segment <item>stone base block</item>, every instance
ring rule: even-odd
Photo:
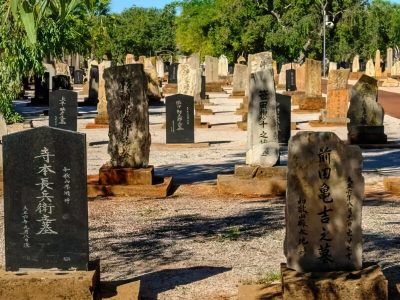
[[[95,117],[95,124],[106,125],[110,124],[109,123],[109,120],[108,115],[104,116],[105,115],[99,115]]]
[[[384,126],[348,126],[348,143],[353,144],[387,144],[387,137],[384,133]]]
[[[195,119],[194,117],[195,123],[195,128],[209,128],[212,126],[207,122],[201,122],[201,116],[199,115],[195,115]]]
[[[98,181],[100,185],[152,185],[153,183],[154,171],[154,167],[152,166],[145,168],[136,169],[132,168],[115,168],[107,166],[102,166],[99,171],[99,181]]]
[[[88,183],[87,187],[88,193],[88,197],[90,198],[110,196],[133,196],[151,198],[164,198],[168,196],[172,185],[172,177],[167,177],[163,178],[157,177],[153,177],[153,185],[103,185],[99,184],[99,176],[96,175],[92,176],[88,176]]]
[[[197,116],[204,115],[215,115],[215,113],[210,109],[204,109],[200,110],[196,110],[195,112]]]
[[[151,146],[151,150],[173,150],[171,151],[178,149],[189,149],[208,148],[210,145],[210,143],[206,142],[202,142],[200,143],[176,143],[172,144],[156,143],[152,143]]]
[[[363,74],[363,72],[351,72],[349,78],[349,80],[359,80]]]
[[[304,92],[296,91],[294,92],[283,92],[282,94],[284,95],[291,96],[291,104],[294,105],[299,105],[300,101],[301,98],[302,100],[305,96],[305,94]]]
[[[291,130],[297,130],[297,123],[295,122],[291,122]]]
[[[318,111],[318,112],[326,107],[326,102],[324,97],[320,96],[310,97],[312,96],[305,96],[299,99],[299,110],[311,110]]]
[[[282,300],[282,293],[281,284],[253,284],[251,285],[240,285],[238,289],[238,300]]]
[[[206,92],[222,92],[224,91],[222,87],[225,84],[222,82],[208,82],[210,83],[206,83]]]
[[[101,124],[91,123],[87,123],[85,127],[87,129],[96,129],[105,128],[109,128],[109,125],[107,124]]]
[[[247,131],[247,121],[241,121],[237,122],[237,124],[238,128],[244,131]]]
[[[217,186],[219,193],[238,195],[242,195],[251,197],[268,196],[280,196],[285,194],[287,183],[286,179],[287,167],[265,167],[245,165],[236,165],[234,175],[218,175],[217,180]]]
[[[124,283],[119,285],[114,283],[102,283],[101,289],[101,293],[102,299],[117,300],[140,300],[140,280]]]
[[[245,91],[232,91],[232,92],[231,96],[234,97],[244,97],[245,95]]]
[[[99,291],[99,281],[100,277],[99,264],[94,263],[90,271],[59,271],[37,270],[32,270],[13,272],[0,271],[0,299],[12,299],[27,300],[31,299],[50,300],[56,299],[91,300],[96,299]]]
[[[384,188],[385,192],[400,195],[400,177],[385,177],[383,180]]]
[[[177,92],[177,88],[178,90],[177,84],[167,84],[163,87],[162,92],[163,90],[163,94],[176,94]]]
[[[313,120],[308,122],[308,124],[312,127],[340,127],[347,126],[347,121],[337,122],[325,122],[318,120]]]
[[[281,264],[282,287],[284,300],[328,300],[332,299],[339,300],[383,300],[388,299],[388,283],[379,266],[375,265],[366,266],[360,271],[347,272],[343,271],[337,272],[325,272],[299,273],[294,270],[287,268],[286,264]]]

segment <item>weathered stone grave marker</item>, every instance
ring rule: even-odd
[[[364,74],[357,83],[353,86],[351,96],[350,104],[347,115],[350,120],[347,126],[348,128],[348,141],[353,144],[385,144],[387,141],[387,137],[384,133],[384,127],[383,123],[384,117],[384,111],[382,107],[378,102],[378,89],[377,80]]]
[[[282,144],[287,144],[290,138],[291,134],[291,97],[289,96],[276,93],[276,108],[278,124],[277,123],[278,131],[278,142]]]
[[[42,127],[8,135],[3,138],[5,216],[6,270],[10,271],[22,268],[32,268],[45,269],[56,268],[67,270],[73,268],[79,270],[87,270],[88,264],[88,216],[86,178],[86,139],[84,134],[48,127]]]
[[[166,97],[166,143],[194,143],[194,99],[192,96],[180,94],[177,94],[172,96]]]
[[[151,139],[149,128],[149,117],[147,92],[147,78],[142,64],[129,64],[105,69],[104,74],[109,122],[109,139],[108,152],[112,159],[100,168],[99,177],[89,180],[89,197],[109,195],[134,195],[143,196],[166,197],[173,178],[168,177],[159,183],[159,179],[154,177],[154,168],[149,165],[149,158]]]
[[[74,71],[74,84],[83,84],[83,70],[82,70],[79,69]]]
[[[72,131],[77,131],[77,108],[78,106],[77,93],[72,91],[66,90],[58,90],[50,93],[49,114],[49,126]]]
[[[84,99],[85,104],[90,105],[96,105],[98,102],[98,95],[99,79],[99,75],[98,62],[93,60],[90,64],[89,71],[89,75],[88,79],[89,83],[88,97]]]
[[[248,68],[246,65],[240,64],[236,64],[234,70],[233,78],[232,91],[232,97],[242,97],[246,94],[245,93],[247,87],[248,75]]]
[[[172,65],[171,63],[168,69],[168,83],[171,84],[177,84],[177,76],[179,65],[178,63],[173,63]]]

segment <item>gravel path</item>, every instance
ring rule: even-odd
[[[156,175],[164,176],[173,175],[177,190],[173,195],[165,199],[109,198],[89,202],[90,242],[90,255],[92,259],[100,257],[102,279],[107,281],[141,279],[143,299],[237,299],[237,287],[239,283],[268,282],[278,278],[280,263],[286,261],[283,254],[284,226],[284,199],[244,198],[218,195],[215,184],[217,174],[232,173],[234,165],[244,163],[245,153],[246,132],[238,130],[235,123],[241,118],[233,114],[241,101],[228,99],[222,94],[211,94],[211,101],[217,105],[206,107],[218,112],[213,116],[206,116],[202,119],[213,124],[213,128],[196,130],[196,142],[210,142],[209,148],[193,148],[167,149],[159,146],[165,142],[165,131],[162,127],[165,117],[165,107],[151,107],[150,114],[152,141],[150,163],[155,166]],[[400,160],[399,149],[363,150],[367,191],[363,211],[364,261],[375,261],[381,265],[391,285],[400,281],[400,204],[396,198],[383,194],[382,176],[399,175]],[[79,120],[79,131],[87,133],[88,174],[96,174],[101,165],[107,161],[107,129],[85,130],[85,125],[94,120],[91,109],[85,110]],[[400,141],[399,119],[385,117],[385,130],[391,141]],[[300,122],[300,130],[312,130],[305,121],[316,118],[315,114],[293,114],[293,120]],[[321,129],[335,131],[341,139],[346,137],[346,128],[339,127]],[[33,126],[45,125],[48,120],[44,117],[33,116]],[[0,262],[4,262],[4,236],[0,233]],[[282,163],[287,164],[287,151],[282,149]],[[3,203],[0,199],[0,219],[3,219]],[[10,131],[22,130],[21,126],[10,128]],[[2,222],[0,222],[0,232],[4,232]]]

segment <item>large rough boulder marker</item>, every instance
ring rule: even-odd
[[[362,174],[362,155],[358,146],[349,146],[343,143],[333,132],[300,132],[291,138],[289,143],[286,210],[286,226],[285,255],[287,259],[287,266],[299,272],[315,272],[360,270],[362,266],[362,236],[361,223],[362,203],[364,195],[364,180]]]
[[[109,142],[108,151],[111,157],[111,167],[119,167],[140,168],[148,166],[151,138],[149,130],[149,125],[148,102],[146,94],[147,88],[147,79],[142,64],[127,65],[109,68],[104,71],[105,86],[106,90],[107,106],[109,117]]]
[[[387,137],[384,133],[384,128],[383,124],[384,116],[384,111],[382,107],[378,102],[378,89],[377,80],[364,74],[352,89],[350,104],[347,114],[347,117],[351,120],[348,124],[348,139],[350,143],[365,144],[387,143]]]
[[[246,164],[251,165],[258,165],[266,167],[271,167],[277,164],[279,160],[278,125],[276,106],[276,101],[275,88],[272,69],[269,69],[251,74],[250,79],[250,93],[248,119],[247,149],[246,156]]]

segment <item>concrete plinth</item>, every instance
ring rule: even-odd
[[[222,82],[208,82],[210,83],[206,83],[206,92],[224,92],[223,88],[221,87],[225,84]]]
[[[286,264],[281,264],[282,288],[284,300],[328,300],[332,299],[339,300],[383,300],[388,299],[388,283],[379,266],[375,265],[368,266],[359,271],[345,272],[346,271],[332,272],[299,273],[286,267]]]
[[[364,125],[360,126],[348,126],[348,142],[351,144],[383,144],[387,143],[387,137],[384,133],[384,126],[371,126]]]
[[[17,272],[12,272],[0,271],[0,299],[13,299],[24,300],[35,299],[48,300],[59,299],[82,300],[96,299],[99,289],[99,282],[100,276],[99,265],[98,262],[93,264],[89,271],[78,271],[28,270],[24,270]]]
[[[265,167],[245,165],[236,165],[234,175],[218,175],[217,180],[217,185],[219,193],[238,195],[242,195],[251,197],[268,196],[280,196],[285,194],[287,183],[286,179],[287,167]]]
[[[385,177],[383,180],[384,188],[385,192],[395,194],[400,195],[400,177]]]
[[[314,111],[318,112],[326,107],[326,102],[324,97],[320,96],[312,96],[314,97],[309,96],[305,96],[299,99],[299,101],[298,106],[299,104],[299,110]]]
[[[167,197],[172,184],[172,177],[167,177],[163,178],[154,176],[154,170],[152,166],[147,168],[138,169],[128,168],[115,168],[106,166],[100,167],[99,175],[94,175],[88,176],[88,197],[93,198],[99,196],[134,196],[162,198]]]

